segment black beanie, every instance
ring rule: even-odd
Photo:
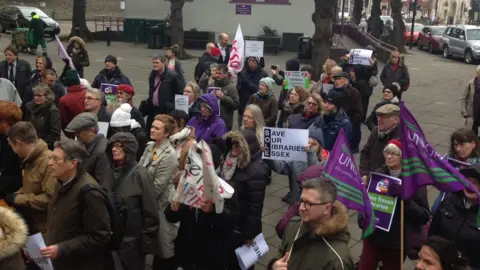
[[[115,65],[117,65],[117,59],[116,57],[112,55],[108,55],[105,59],[105,61],[103,62],[107,63],[105,62],[110,62],[114,64]]]

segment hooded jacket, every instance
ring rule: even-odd
[[[348,224],[349,216],[346,208],[341,202],[337,201],[333,204],[332,215],[330,219],[313,231],[304,224],[301,223],[300,217],[293,217],[287,227],[279,249],[279,255],[271,261],[267,269],[271,269],[274,263],[293,247],[288,264],[288,269],[312,269],[335,270],[353,270],[354,268],[348,245],[350,238],[350,234],[348,230]],[[300,231],[297,239],[294,243],[295,236],[300,226]]]
[[[28,235],[28,229],[22,218],[6,207],[0,207],[0,269],[21,270],[25,269],[25,265],[21,253],[22,248],[26,243]]]
[[[218,99],[214,95],[210,94],[203,94],[198,100],[205,102],[212,109],[212,113],[207,117],[195,116],[189,120],[188,125],[195,129],[195,136],[198,142],[199,141],[203,140],[208,143],[211,143],[212,139],[216,137],[221,137],[227,132],[225,123],[223,119],[218,116],[219,112]]]
[[[69,39],[66,50],[67,54],[69,55],[72,60],[73,64],[75,68],[78,72],[80,77],[84,77],[83,75],[84,71],[84,67],[88,67],[90,65],[88,52],[86,48],[86,45],[83,39],[77,36],[74,36]],[[74,52],[74,42],[76,42],[80,44],[80,48],[79,52]]]
[[[97,76],[96,76],[91,84],[91,87],[94,88],[100,89],[101,88],[101,84],[112,84],[116,85],[125,84],[132,85],[128,77],[122,73],[122,72],[118,66],[112,71],[108,71],[107,69],[102,69]]]
[[[152,180],[152,176],[145,167],[139,165],[136,161],[136,156],[138,144],[135,138],[131,133],[125,132],[120,132],[115,134],[109,139],[106,153],[110,162],[114,177],[114,184],[112,191],[120,202],[118,213],[123,224],[125,234],[122,248],[119,252],[119,257],[126,265],[137,268],[144,265],[144,261],[138,260],[142,258],[143,254],[155,254],[156,249],[157,235],[159,224],[159,215],[155,192],[155,188]],[[115,162],[112,155],[112,147],[115,142],[120,142],[123,146],[126,157],[125,165],[119,167],[115,167]]]
[[[233,124],[234,113],[239,107],[239,95],[235,86],[233,82],[230,78],[226,78],[223,80],[214,80],[214,84],[208,87],[220,87],[224,95],[222,98],[219,98],[220,102],[220,116],[224,121],[228,130],[232,130]]]
[[[269,87],[267,95],[263,95],[258,92],[252,95],[249,100],[247,105],[252,104],[259,106],[262,111],[265,121],[265,127],[274,127],[277,120],[278,112],[278,104],[275,95]]]

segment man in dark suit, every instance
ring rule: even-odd
[[[24,60],[18,59],[18,50],[12,46],[8,46],[4,51],[5,58],[6,59],[0,62],[0,77],[4,78],[11,81],[15,86],[22,100],[24,100],[24,96],[30,79],[32,75],[32,69],[30,63]]]
[[[219,37],[219,40],[217,44],[215,44],[216,47],[220,49],[221,53],[220,60],[219,62],[224,64],[227,65],[228,65],[229,57],[230,59],[231,46],[228,45],[229,40],[229,36],[225,33],[221,33]]]

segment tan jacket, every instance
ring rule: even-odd
[[[474,80],[475,79],[471,79],[467,84],[461,99],[461,108],[460,112],[463,118],[473,118],[473,99],[475,91]]]
[[[44,233],[46,230],[47,212],[48,204],[54,192],[55,186],[57,182],[55,178],[51,176],[50,170],[48,166],[49,158],[51,152],[44,141],[39,139],[34,150],[28,157],[24,159],[21,165],[23,178],[22,183],[22,187],[17,191],[14,204],[17,209],[29,219],[28,221],[29,229],[34,231],[29,233],[41,232]]]

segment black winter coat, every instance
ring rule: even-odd
[[[23,102],[25,93],[29,84],[30,79],[32,75],[32,69],[30,63],[24,60],[17,59],[16,65],[15,80],[14,84]],[[8,80],[9,78],[8,74],[9,70],[9,63],[5,60],[0,62],[0,76]]]
[[[98,134],[90,144],[85,146],[86,148],[86,157],[83,166],[86,172],[90,174],[100,185],[110,191],[113,186],[113,175],[107,158],[106,151],[108,140],[102,134]]]
[[[477,221],[478,205],[472,205],[468,210],[465,205],[465,196],[462,191],[455,193],[447,193],[447,194],[434,215],[430,226],[429,235],[435,235],[440,236],[448,240],[456,242],[469,260],[470,267],[475,268],[480,268],[480,258],[478,255],[478,251],[480,248],[480,231],[477,225]]]
[[[58,109],[52,101],[41,105],[37,105],[32,101],[27,103],[25,107],[27,108],[26,113],[24,120],[32,123],[35,128],[37,132],[38,137],[46,142],[50,150],[53,150],[53,145],[56,141],[60,140],[61,134],[61,127],[60,114]]]
[[[111,84],[116,85],[125,84],[132,85],[128,77],[122,73],[122,72],[119,67],[116,67],[114,71],[110,72],[106,69],[102,69],[99,73],[94,79],[91,85],[92,89],[93,88],[101,89],[101,84]]]
[[[6,194],[16,192],[22,185],[22,170],[20,167],[21,162],[19,157],[14,153],[8,142],[7,137],[4,133],[3,135],[0,135],[0,170],[1,174],[0,177],[0,198],[3,198]]]
[[[400,64],[395,71],[392,67],[392,65],[389,61],[384,67],[381,73],[380,78],[381,81],[383,85],[390,85],[395,82],[399,84],[401,87],[399,97],[400,100],[401,95],[403,92],[408,90],[410,83],[410,79],[408,69],[403,63],[400,63]]]
[[[239,74],[237,82],[237,86],[239,97],[239,106],[238,111],[242,114],[251,96],[257,92],[259,88],[259,83],[262,78],[268,77],[268,74],[259,66],[255,71],[251,71],[247,65],[244,70]]]

